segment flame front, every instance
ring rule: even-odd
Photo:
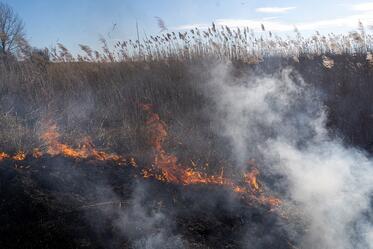
[[[6,159],[10,158],[9,154],[8,154],[4,152],[0,152],[0,161]]]
[[[259,191],[260,189],[260,187],[257,180],[257,176],[259,175],[259,171],[258,169],[254,167],[252,170],[244,174],[244,176],[245,182],[249,184],[251,188],[255,191]]]
[[[81,144],[78,149],[75,149],[66,144],[60,142],[60,135],[58,131],[57,126],[54,122],[46,121],[47,127],[46,131],[42,133],[41,138],[47,146],[47,154],[54,156],[60,155],[64,156],[78,159],[82,159],[93,158],[100,161],[114,161],[121,164],[125,162],[125,159],[121,156],[114,153],[109,153],[102,151],[96,149],[93,144],[89,137],[84,138]],[[34,154],[36,157],[40,157],[42,154],[40,150],[36,152],[34,150]]]
[[[168,134],[166,125],[160,118],[158,114],[152,112],[152,107],[148,104],[142,105],[143,109],[147,114],[148,118],[146,122],[147,129],[147,133],[149,137],[149,141],[154,150],[154,169],[159,169],[163,175],[156,177],[168,182],[187,185],[188,184],[209,184],[230,185],[231,183],[221,175],[219,176],[208,176],[201,172],[196,171],[191,167],[187,168],[177,162],[177,156],[167,153],[163,146],[163,144]],[[145,170],[147,176],[152,175],[151,170]]]
[[[78,148],[74,148],[66,144],[60,142],[60,134],[57,127],[56,123],[49,120],[48,121],[44,120],[43,123],[47,128],[45,130],[40,136],[41,140],[46,144],[46,148],[43,152],[40,148],[36,148],[32,150],[31,156],[37,159],[42,157],[45,154],[51,156],[61,156],[73,158],[78,159],[86,159],[91,158],[100,161],[114,161],[120,165],[126,162],[125,158],[115,153],[110,153],[96,149],[89,137],[84,138]],[[22,151],[19,151],[13,155],[4,152],[0,152],[0,160],[11,159],[15,161],[22,161],[26,159],[26,153]],[[129,164],[136,167],[136,163],[133,158],[129,158]]]
[[[12,155],[12,159],[16,161],[22,161],[26,159],[26,154],[22,151],[18,151],[13,157]]]
[[[0,152],[0,161],[6,159],[11,159],[15,161],[22,161],[26,159],[26,154],[22,151],[18,151],[17,153],[12,156],[4,152]]]
[[[149,143],[153,149],[154,155],[152,167],[142,169],[142,176],[145,178],[154,178],[160,181],[183,185],[202,184],[220,185],[229,188],[233,191],[241,194],[251,200],[255,200],[259,203],[277,207],[281,204],[281,200],[272,196],[264,196],[261,185],[257,179],[260,173],[254,162],[248,162],[252,166],[250,171],[243,173],[241,181],[236,181],[225,176],[222,168],[220,175],[209,175],[203,172],[196,170],[196,165],[192,160],[192,166],[187,167],[179,163],[175,155],[167,153],[163,145],[168,135],[167,129],[167,125],[160,119],[159,115],[152,111],[152,105],[145,104],[141,106],[148,116],[146,122],[146,131],[149,138]],[[127,160],[123,157],[115,153],[110,153],[96,149],[89,137],[84,138],[79,146],[75,148],[61,142],[61,137],[55,122],[44,120],[43,124],[47,127],[40,137],[46,146],[44,150],[37,148],[34,149],[31,154],[36,159],[40,158],[45,154],[52,156],[62,156],[77,159],[87,159],[91,158],[100,161],[112,161],[120,165],[127,163],[133,167],[137,167],[135,159],[131,157]],[[0,160],[10,159],[16,161],[22,161],[26,159],[26,153],[19,150],[16,154],[12,155],[0,151]]]
[[[231,179],[223,176],[223,170],[220,175],[208,175],[205,173],[197,171],[192,167],[186,167],[178,163],[177,156],[167,153],[163,146],[163,144],[168,134],[166,124],[160,119],[159,115],[153,112],[151,104],[143,104],[142,107],[148,116],[146,123],[150,143],[154,151],[153,169],[143,169],[143,176],[147,178],[149,177],[153,177],[160,180],[172,183],[185,185],[196,184],[207,184],[222,185],[230,188],[237,193],[251,194],[250,199],[254,199],[263,204],[267,204],[271,206],[277,206],[281,204],[280,200],[272,196],[268,197],[261,194],[261,189],[257,177],[259,174],[259,170],[255,167],[244,174],[243,179],[244,184],[239,184]],[[157,174],[157,170],[160,170],[161,174]]]

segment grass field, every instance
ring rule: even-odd
[[[352,248],[369,248],[369,232],[372,226],[371,203],[372,184],[373,116],[373,37],[360,25],[359,31],[344,35],[315,35],[305,39],[296,29],[294,38],[281,38],[263,29],[258,35],[249,29],[235,30],[214,25],[207,30],[194,29],[184,33],[166,33],[138,41],[127,41],[110,44],[102,39],[100,52],[80,44],[82,54],[76,56],[61,44],[50,50],[35,50],[21,60],[3,58],[0,62],[0,173],[4,180],[0,182],[0,188],[6,201],[0,203],[1,218],[7,225],[0,230],[8,237],[3,244],[8,248],[20,248],[32,242],[35,248],[182,248]]]

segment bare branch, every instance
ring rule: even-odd
[[[15,54],[22,52],[22,50],[28,47],[26,39],[25,40],[24,24],[23,22],[10,6],[4,3],[0,3],[0,55]]]

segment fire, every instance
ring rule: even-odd
[[[272,196],[271,196],[264,198],[260,198],[261,203],[266,203],[270,205],[271,206],[280,206],[282,203],[283,202],[279,199]]]
[[[93,158],[100,161],[114,161],[122,165],[125,161],[123,157],[114,153],[109,153],[102,151],[96,149],[89,137],[84,138],[79,148],[75,149],[66,144],[60,142],[60,135],[58,131],[57,126],[54,122],[48,121],[46,123],[48,127],[45,132],[42,133],[41,138],[47,146],[47,154],[54,156],[60,155],[77,159],[82,159]],[[41,153],[38,152],[34,155],[41,156]]]
[[[193,169],[194,165],[191,167],[186,168],[177,162],[177,156],[167,153],[165,149],[163,148],[163,144],[168,134],[166,125],[160,118],[158,114],[152,112],[152,107],[148,104],[142,105],[143,109],[147,114],[148,118],[146,122],[149,139],[150,144],[154,150],[155,155],[153,164],[155,168],[160,170],[162,174],[161,178],[168,182],[187,185],[190,184],[209,184],[230,185],[229,181],[222,176],[208,176],[204,174]],[[150,172],[148,170],[147,175],[149,176]]]
[[[281,200],[271,196],[264,196],[262,186],[258,180],[259,171],[253,160],[248,162],[252,169],[242,174],[241,180],[234,180],[224,175],[223,167],[219,175],[209,175],[203,171],[199,171],[196,163],[191,160],[191,166],[186,166],[179,163],[176,156],[167,152],[163,145],[168,135],[166,123],[161,120],[159,115],[152,111],[152,105],[145,104],[141,106],[147,115],[146,130],[150,145],[154,150],[152,167],[148,168],[143,168],[141,171],[143,178],[153,178],[160,181],[183,185],[200,184],[205,184],[218,185],[226,187],[237,193],[241,194],[244,198],[274,207],[281,205]],[[61,137],[55,122],[49,121],[44,122],[47,128],[40,137],[46,146],[44,150],[37,148],[34,149],[31,154],[36,159],[41,158],[44,154],[52,156],[62,156],[77,159],[94,159],[100,161],[112,161],[120,165],[127,163],[133,167],[137,167],[137,163],[133,157],[127,159],[115,153],[110,153],[96,149],[91,139],[87,137],[82,140],[79,146],[75,148],[61,142]],[[16,161],[22,161],[26,159],[26,153],[22,151],[18,151],[15,155],[10,155],[4,152],[0,152],[0,160],[10,159]],[[203,166],[208,167],[208,162]]]
[[[25,160],[26,156],[26,154],[22,151],[18,151],[13,157],[12,155],[12,159],[16,161],[21,161]]]
[[[251,188],[255,191],[259,191],[260,189],[257,179],[257,177],[259,174],[259,170],[257,168],[253,168],[250,172],[245,173],[244,176],[245,182],[249,184]]]
[[[167,125],[160,119],[159,115],[152,111],[152,106],[148,104],[143,104],[142,107],[149,117],[146,122],[147,128],[147,133],[149,137],[149,141],[154,151],[153,169],[143,169],[143,176],[146,178],[153,177],[159,180],[177,184],[187,185],[192,184],[209,184],[220,185],[231,188],[234,192],[244,194],[251,194],[250,199],[254,199],[263,204],[267,204],[271,206],[276,206],[280,205],[281,201],[274,197],[267,197],[261,194],[262,191],[257,178],[259,174],[259,170],[255,167],[244,174],[243,179],[244,184],[239,184],[223,175],[223,170],[220,175],[208,175],[202,172],[197,171],[195,163],[192,161],[192,167],[186,167],[180,164],[176,156],[168,153],[166,151],[163,147],[163,144],[168,134],[167,131]],[[157,174],[157,170],[162,173]]]
[[[41,139],[44,141],[47,146],[47,153],[52,156],[62,155],[67,157],[78,158],[87,158],[88,156],[88,152],[85,145],[83,145],[81,149],[76,150],[67,145],[62,143],[59,141],[60,135],[58,131],[57,126],[56,124],[50,121],[47,121],[47,125],[48,127],[45,132],[44,131],[41,135]]]
[[[26,156],[26,154],[22,151],[18,151],[17,153],[12,156],[4,152],[0,152],[0,161],[6,159],[11,159],[15,161],[21,161],[25,160]]]
[[[2,160],[6,159],[10,157],[9,154],[8,154],[4,152],[0,152],[0,160]]]
[[[120,165],[124,164],[127,160],[125,158],[119,155],[114,153],[110,153],[96,149],[89,137],[84,138],[78,148],[74,148],[64,143],[60,142],[60,134],[57,126],[55,122],[49,121],[44,121],[44,123],[47,128],[40,136],[41,140],[45,143],[46,147],[45,152],[38,148],[33,149],[32,153],[30,153],[35,159],[41,158],[45,154],[52,156],[61,156],[73,158],[78,159],[83,159],[92,158],[99,161],[113,161]],[[18,151],[15,155],[10,155],[4,152],[0,152],[0,160],[11,159],[15,161],[22,161],[26,159],[26,153],[22,151]],[[129,164],[135,167],[137,166],[134,158],[130,158]]]

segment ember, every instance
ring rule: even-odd
[[[12,158],[13,160],[17,161],[21,161],[25,160],[26,156],[26,154],[22,151],[20,151],[16,153]]]

